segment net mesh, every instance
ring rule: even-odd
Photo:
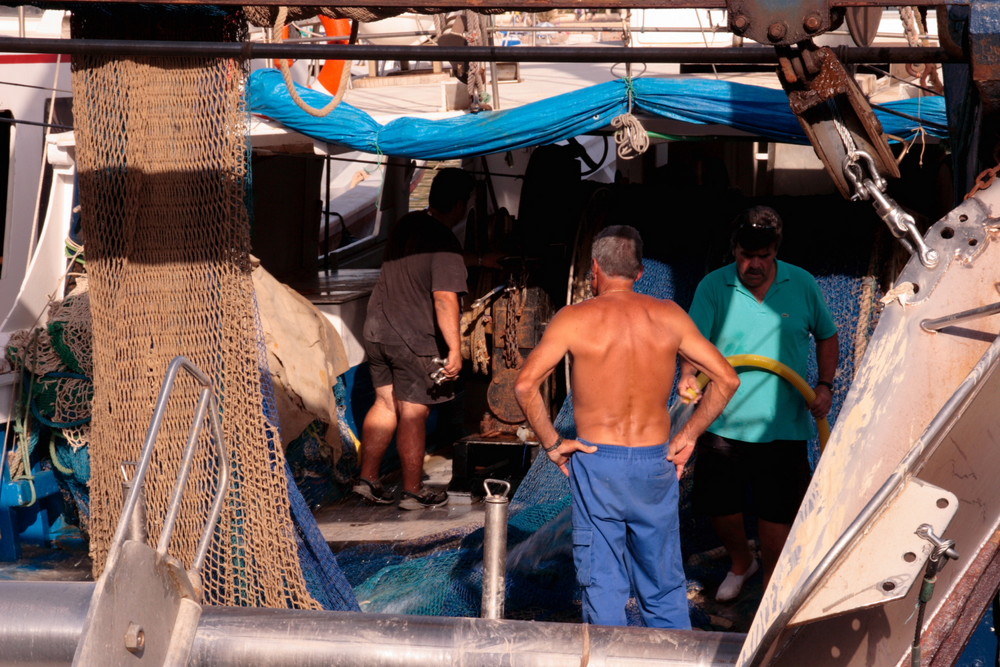
[[[91,425],[90,542],[96,576],[102,571],[123,500],[120,464],[137,460],[167,366],[176,355],[185,355],[214,380],[233,479],[202,576],[207,604],[312,609],[321,607],[309,590],[298,557],[297,537],[291,520],[284,456],[276,442],[277,426],[264,413],[260,349],[249,258],[247,117],[242,98],[247,66],[238,60],[191,57],[145,58],[87,55],[73,58],[73,86],[80,193],[86,239],[93,336],[93,420]],[[247,27],[239,11],[117,6],[113,12],[91,7],[73,13],[72,38],[201,39],[241,41]],[[199,388],[182,373],[167,409],[146,484],[149,540],[157,540],[189,429]],[[202,435],[170,550],[190,567],[215,486],[216,464],[207,429]]]

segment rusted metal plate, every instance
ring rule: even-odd
[[[899,169],[889,147],[880,122],[852,76],[845,69],[831,49],[825,47],[817,49],[780,49],[779,78],[789,98],[790,105],[819,157],[842,195],[849,198],[854,192],[842,169],[849,151],[841,134],[841,129],[849,133],[857,150],[865,152],[872,156],[876,168],[882,177],[899,177]]]
[[[492,308],[494,325],[491,382],[487,391],[489,413],[499,422],[483,421],[493,426],[493,430],[513,432],[511,428],[503,426],[500,422],[515,426],[524,422],[524,416],[515,398],[514,384],[524,361],[541,339],[545,326],[552,314],[549,299],[542,288],[532,287],[509,292],[495,302]],[[548,396],[551,390],[549,386],[542,386],[543,395]]]
[[[730,0],[728,10],[729,29],[734,33],[765,45],[790,45],[829,31],[839,26],[843,20],[843,10],[832,10],[828,0],[801,0],[797,2],[780,3],[773,0]]]
[[[1000,113],[1000,3],[996,0],[984,0],[971,6],[970,12],[968,41],[972,66],[972,76],[980,95],[984,111],[988,114]]]

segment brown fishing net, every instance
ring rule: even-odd
[[[93,325],[93,421],[91,427],[91,548],[96,576],[103,569],[122,503],[122,461],[137,461],[167,366],[176,355],[185,355],[215,381],[234,480],[202,575],[208,605],[318,608],[305,583],[290,515],[284,456],[263,407],[269,393],[261,380],[263,358],[249,263],[247,116],[242,97],[247,70],[245,61],[191,57],[127,58],[110,55],[74,56],[73,79],[77,153]],[[74,11],[72,37],[238,41],[245,38],[245,22],[239,14],[218,10],[193,22],[187,12],[145,14],[120,5],[111,10]],[[167,411],[146,486],[149,540],[157,540],[193,415],[197,386],[182,372]],[[207,429],[203,433],[170,551],[190,566],[215,487],[216,463]]]

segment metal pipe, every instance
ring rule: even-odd
[[[507,550],[506,551],[508,514],[510,483],[503,480],[488,479],[484,481],[485,497],[485,525],[481,617],[488,619],[501,619],[504,614]],[[502,487],[500,493],[492,493],[490,485]]]
[[[337,665],[375,667],[421,667],[425,665],[510,665],[515,657],[517,665],[555,667],[589,664],[613,664],[625,667],[648,665],[734,665],[746,635],[739,633],[703,632],[646,628],[591,626],[584,624],[332,612],[215,607],[206,606],[203,611],[188,664],[194,667],[235,667],[244,665],[302,667]],[[0,667],[71,665],[95,584],[88,582],[0,582],[0,618],[17,621],[0,623]]]
[[[220,667],[243,665],[298,667],[327,667],[336,655],[336,664],[372,667],[412,667],[431,665],[577,667],[581,664],[635,666],[734,665],[745,636],[741,634],[506,620],[382,615],[353,612],[312,612],[256,609],[206,608],[191,653],[190,664]]]
[[[921,320],[920,327],[927,332],[936,332],[948,326],[960,324],[965,322],[1000,313],[1000,302],[938,318]]]
[[[432,61],[573,62],[606,63],[640,62],[653,63],[726,64],[777,64],[775,49],[763,47],[729,48],[675,47],[575,47],[553,46],[535,47],[443,46],[400,46],[242,42],[157,41],[149,40],[89,40],[33,38],[0,38],[0,53],[105,54],[115,56],[178,57],[182,56],[221,57],[249,59],[418,60]],[[945,63],[966,62],[948,54],[945,49],[936,47],[841,47],[832,47],[841,63]]]
[[[144,488],[139,488],[135,509],[129,517],[128,527],[124,539],[145,543],[147,539],[146,519],[147,515]],[[121,468],[124,479],[122,484],[123,494],[123,505],[131,493],[135,483],[134,469],[138,464],[133,461],[123,462]],[[126,466],[133,466],[133,476],[129,478],[126,471]]]
[[[491,106],[492,110],[500,110],[499,84],[497,72],[496,61],[489,61],[489,72],[492,94],[493,98]],[[488,46],[492,47],[495,45],[493,28],[495,19],[493,15],[487,15],[486,20],[487,24],[486,37]]]
[[[5,581],[0,583],[0,645],[0,667],[26,666],[43,667],[68,665],[72,663],[76,646],[80,638],[94,588],[94,582],[35,582]]]

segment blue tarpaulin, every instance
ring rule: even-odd
[[[614,118],[629,111],[630,97],[633,111],[696,124],[715,124],[735,128],[772,141],[799,144],[809,143],[782,90],[718,80],[644,78],[610,81],[508,110],[488,111],[439,120],[403,117],[382,125],[365,112],[344,102],[326,117],[311,116],[293,101],[279,70],[263,69],[252,72],[248,87],[248,104],[252,113],[263,115],[312,138],[370,153],[420,159],[453,159],[554,143],[607,127]],[[946,117],[943,97],[933,96],[885,103],[884,107],[920,120],[913,120],[875,109],[886,133],[907,140],[922,129],[934,137],[945,137]],[[321,108],[331,99],[329,95],[298,86],[298,93],[310,106]]]

